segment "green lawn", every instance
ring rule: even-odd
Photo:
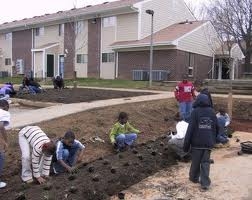
[[[70,87],[74,85],[74,82],[76,82],[78,87],[79,86],[99,87],[119,88],[123,88],[142,89],[154,89],[167,90],[167,87],[162,86],[162,82],[153,82],[151,88],[149,88],[149,82],[147,81],[142,81],[122,80],[109,80],[105,79],[85,78],[78,78],[76,79],[65,79],[65,85]],[[0,84],[2,84],[6,82],[11,82],[14,84],[20,85],[22,82],[22,77],[6,77],[4,78],[0,78]],[[50,78],[46,78],[48,79],[40,81],[41,86],[42,85],[52,85],[52,82]]]

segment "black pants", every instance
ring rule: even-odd
[[[209,159],[210,159],[211,150],[207,149],[196,149],[192,148],[192,161],[190,169],[189,177],[191,181],[196,182],[200,182],[201,186],[206,186],[206,187],[210,186],[211,182],[210,177],[209,179],[210,167],[210,163]]]

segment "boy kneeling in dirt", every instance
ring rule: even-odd
[[[118,118],[118,122],[114,124],[109,135],[110,136],[110,140],[114,147],[117,152],[125,150],[126,147],[128,146],[132,146],[134,142],[135,142],[137,138],[137,134],[141,132],[130,125],[130,124],[128,121],[128,114],[124,112],[120,112]]]
[[[191,153],[185,152],[183,150],[184,141],[186,133],[188,127],[188,123],[182,119],[182,118],[178,112],[174,118],[174,119],[176,122],[176,133],[174,134],[170,134],[168,137],[169,140],[168,143],[173,150],[174,150],[177,155],[179,159],[179,160],[184,161],[189,161],[190,157],[191,157],[190,154]]]
[[[57,142],[56,146],[56,150],[53,161],[53,170],[55,174],[61,173],[66,171],[70,173],[75,171],[76,169],[75,167],[76,163],[80,162],[83,154],[83,151],[85,147],[81,142],[75,139],[75,135],[73,132],[69,131],[67,132],[66,132],[63,138]]]
[[[33,183],[33,175],[37,181],[41,184],[46,182],[45,178],[49,176],[51,161],[56,148],[55,145],[41,129],[37,126],[27,126],[20,130],[19,135],[19,143],[22,154],[22,173],[21,177],[24,182],[29,183]],[[30,146],[32,153],[30,156]],[[32,164],[32,169],[30,168]]]

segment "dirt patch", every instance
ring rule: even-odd
[[[132,185],[153,174],[161,169],[166,168],[176,163],[172,154],[169,150],[166,137],[155,140],[155,142],[151,142],[140,144],[131,150],[114,155],[99,158],[95,161],[88,164],[84,163],[77,173],[73,175],[63,174],[51,179],[50,183],[43,186],[36,185],[26,188],[22,186],[15,188],[11,188],[8,193],[2,194],[1,198],[6,199],[10,199],[12,200],[20,194],[20,192],[24,193],[25,199],[63,199],[69,197],[66,199],[85,200],[103,200],[107,199],[114,194],[116,194]],[[12,180],[11,182],[8,184],[12,184]]]
[[[88,102],[98,100],[117,98],[132,97],[132,96],[149,95],[154,93],[144,92],[133,92],[110,90],[91,89],[81,88],[71,88],[69,89],[58,90],[52,89],[46,89],[43,93],[35,94],[37,95],[29,94],[19,94],[15,97],[17,98],[24,99],[35,101],[49,102],[58,103],[63,103],[70,104],[68,103]]]
[[[75,132],[78,139],[86,145],[85,154],[82,161],[89,164],[82,169],[78,174],[78,178],[71,181],[68,180],[68,175],[56,177],[52,180],[53,185],[60,185],[60,188],[52,187],[53,194],[57,195],[70,194],[69,199],[78,199],[71,191],[69,194],[69,187],[73,186],[77,187],[77,196],[79,195],[84,199],[89,197],[83,197],[83,191],[90,192],[89,190],[98,192],[106,197],[130,186],[141,180],[155,171],[170,164],[162,166],[162,162],[154,160],[157,158],[164,161],[168,158],[163,158],[163,147],[158,147],[156,152],[154,147],[153,155],[142,146],[136,154],[130,151],[123,154],[120,160],[119,155],[115,155],[108,138],[108,133],[110,128],[117,118],[117,114],[121,111],[125,111],[129,113],[129,120],[136,128],[140,129],[143,133],[139,134],[138,145],[152,141],[152,142],[172,129],[174,129],[174,123],[173,118],[178,109],[177,102],[173,99],[162,100],[121,105],[87,111],[79,113],[37,124],[52,138],[56,139],[62,136],[66,131],[70,129]],[[8,187],[4,190],[0,190],[0,196],[6,197],[10,194],[15,195],[24,189],[19,176],[21,167],[20,153],[17,136],[18,130],[14,131],[9,131],[10,141],[9,149],[6,158],[7,158],[3,174],[3,180],[8,183]],[[247,121],[247,117],[252,109],[252,100],[234,100],[234,109],[232,125],[234,130],[246,130],[252,133],[251,121]],[[42,193],[47,197],[51,195],[51,190],[45,190],[40,186],[35,186],[24,190],[26,195],[33,195],[29,192],[35,192]],[[131,162],[129,166],[121,169],[120,166],[135,159],[141,164],[135,168],[130,168],[134,166]],[[226,99],[220,98],[214,98],[216,108],[222,105],[226,106]],[[96,185],[103,185],[107,187],[116,188],[112,191],[104,193],[102,189],[96,189]],[[132,182],[128,178],[123,185],[120,181],[125,179],[125,175],[135,171],[137,172],[133,177]],[[157,163],[157,168],[150,173],[148,165],[153,166],[153,161]],[[94,169],[94,173],[87,172],[88,168],[98,163]],[[95,136],[103,139],[105,143],[92,140]],[[110,160],[110,164],[104,166],[103,163],[106,159]],[[90,186],[85,190],[84,185],[86,181]],[[103,173],[109,177],[103,180]],[[33,196],[28,199],[40,199]],[[172,164],[174,160],[168,160]],[[144,157],[141,162],[141,155]],[[106,183],[111,180],[110,184]],[[72,188],[73,192],[76,188]],[[106,171],[99,171],[104,169]],[[136,176],[140,177],[138,180]],[[63,189],[61,191],[61,184]],[[124,186],[122,189],[120,185]],[[124,169],[130,169],[127,171]],[[93,197],[90,193],[90,197]]]

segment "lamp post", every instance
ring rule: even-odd
[[[153,59],[153,25],[154,11],[149,9],[145,11],[147,12],[146,13],[150,15],[151,15],[151,28],[150,43],[150,65],[149,80],[149,87],[153,86],[152,85],[152,75]]]

